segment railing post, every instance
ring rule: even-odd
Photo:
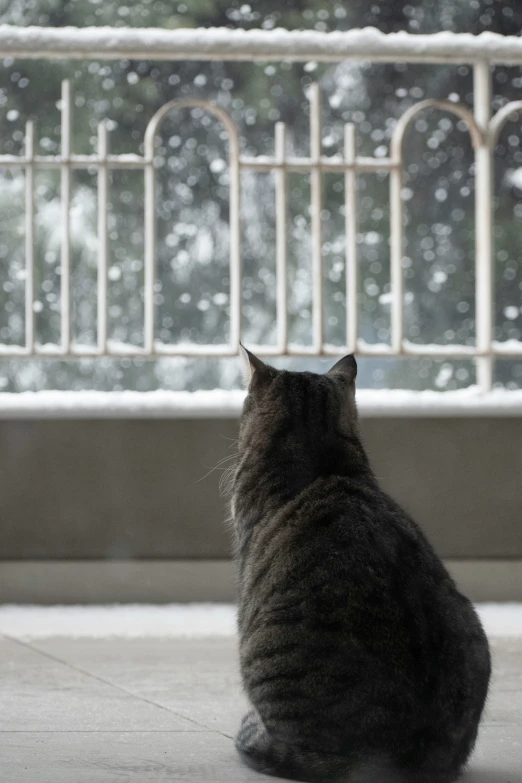
[[[356,239],[356,190],[355,157],[356,153],[355,146],[355,131],[353,123],[347,123],[345,127],[344,140],[344,159],[346,164],[351,167],[345,171],[344,181],[345,199],[345,253],[346,275],[346,334],[347,350],[353,354],[357,349],[358,327],[358,303],[357,299],[358,279]]]
[[[286,180],[286,172],[284,166],[286,150],[285,151],[286,129],[285,123],[277,122],[275,128],[275,147],[274,151],[276,160],[280,167],[275,170],[275,189],[276,211],[275,219],[276,229],[276,310],[277,346],[281,354],[286,353],[288,336],[287,331],[287,226],[286,213],[287,209]]]
[[[32,355],[34,348],[34,227],[34,123],[29,120],[26,125],[25,142],[25,156],[26,160],[25,175],[25,346],[28,353]]]
[[[493,253],[493,237],[492,233],[493,215],[493,178],[492,174],[493,160],[489,129],[491,114],[491,75],[489,61],[479,61],[474,64],[474,114],[476,122],[482,132],[481,142],[475,148],[475,252],[476,274],[476,312],[475,316],[477,350],[485,355],[477,357],[476,362],[477,383],[481,391],[486,392],[493,387],[493,366],[494,360],[491,353],[493,330],[493,308],[494,286],[492,257]]]
[[[391,346],[394,353],[400,355],[403,351],[403,314],[404,292],[404,281],[402,261],[403,253],[403,222],[402,189],[402,145],[396,145],[397,149],[394,152],[394,167],[390,173],[390,285],[391,303]]]
[[[97,293],[97,340],[99,353],[105,354],[107,347],[107,274],[108,252],[107,220],[108,200],[108,170],[107,166],[108,146],[108,129],[106,121],[102,121],[98,126],[98,220],[97,224],[98,238]]]
[[[71,86],[69,80],[64,80],[62,84],[61,101],[61,201],[62,223],[61,266],[60,282],[61,286],[61,346],[64,353],[69,353],[71,340],[70,329],[71,324],[70,313],[70,209],[71,187],[71,170],[70,166],[71,148]]]
[[[154,131],[149,133],[147,128],[144,143],[145,168],[144,173],[144,352],[151,355],[154,350],[155,326],[155,312],[154,289],[156,262],[155,258],[156,252],[156,228],[155,195],[154,141]]]
[[[241,284],[242,280],[241,265],[240,220],[241,199],[240,192],[240,158],[239,143],[233,126],[230,122],[226,127],[229,134],[229,236],[230,302],[230,325],[229,340],[231,348],[234,352],[239,351],[239,343],[241,335],[242,309],[242,295]]]
[[[311,235],[312,257],[312,343],[314,353],[321,354],[323,346],[323,298],[322,255],[322,231],[321,218],[322,208],[321,133],[320,87],[318,83],[313,83],[310,90],[310,139],[311,161],[312,165],[310,173],[311,201]]]

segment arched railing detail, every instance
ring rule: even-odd
[[[510,102],[501,108],[491,119],[489,126],[489,140],[492,147],[496,144],[499,135],[506,121],[514,114],[518,112],[522,112],[522,100]]]
[[[391,315],[391,337],[393,350],[397,354],[401,354],[408,350],[416,351],[418,346],[405,345],[403,337],[403,318],[404,280],[402,263],[403,255],[403,214],[402,199],[403,175],[403,145],[405,134],[415,117],[424,111],[437,110],[452,114],[465,122],[475,151],[485,143],[485,135],[476,122],[471,112],[461,104],[433,99],[427,99],[413,105],[401,115],[394,129],[390,144],[390,155],[394,167],[390,173],[390,214],[391,230],[390,257],[392,298]]]
[[[148,353],[153,353],[155,341],[155,320],[154,287],[156,275],[156,232],[154,147],[155,139],[163,121],[171,111],[198,108],[213,115],[221,122],[228,134],[229,156],[229,254],[230,276],[230,331],[229,342],[231,352],[237,352],[239,348],[241,312],[240,301],[241,268],[240,263],[240,220],[239,141],[236,127],[231,118],[224,110],[207,101],[188,98],[170,101],[159,108],[148,123],[144,138],[145,169],[144,174],[145,213],[144,232],[144,260],[145,282],[144,323],[144,350]]]

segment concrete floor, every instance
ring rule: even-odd
[[[235,642],[231,637],[202,640],[162,639],[77,639],[53,638],[27,642],[11,637],[1,637],[0,644],[0,780],[4,783],[107,783],[126,782],[245,783],[268,780],[242,767],[235,755],[232,739],[245,706],[237,674]],[[470,769],[462,780],[468,783],[518,783],[522,781],[522,638],[492,640],[495,672],[488,708]]]

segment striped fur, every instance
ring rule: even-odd
[[[244,687],[253,709],[244,719],[236,740],[237,750],[248,765],[264,773],[305,781],[348,781],[354,783],[450,783],[458,778],[473,748],[489,682],[490,662],[487,640],[470,602],[462,596],[419,528],[396,503],[379,488],[359,436],[355,398],[356,360],[348,356],[325,375],[278,371],[251,356],[252,377],[240,425],[237,462],[232,489],[232,517],[235,539],[239,610],[240,663]]]

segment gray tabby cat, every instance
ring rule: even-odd
[[[487,639],[471,603],[462,596],[420,529],[382,489],[373,473],[359,435],[355,397],[356,362],[353,356],[344,357],[326,375],[276,370],[242,349],[250,384],[240,423],[239,458],[233,481],[231,510],[235,536],[239,609],[240,666],[244,687],[252,708],[244,718],[235,742],[242,759],[259,772],[304,781],[348,781],[352,783],[447,783],[457,779],[473,749],[488,688],[490,661]]]

